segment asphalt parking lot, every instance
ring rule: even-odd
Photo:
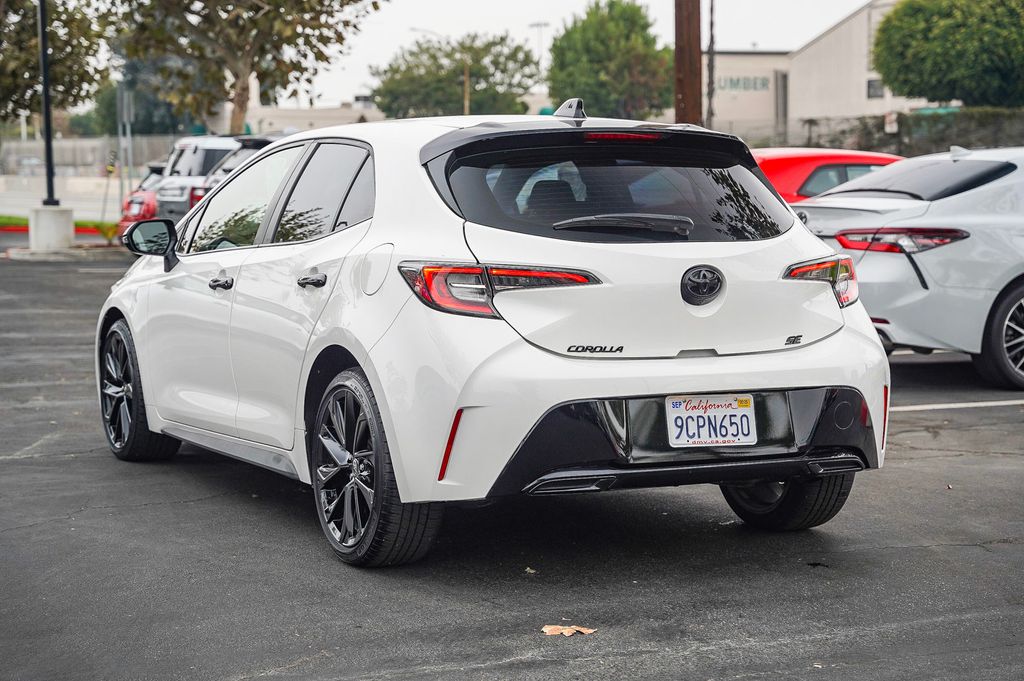
[[[715,487],[692,487],[510,501],[488,507],[451,509],[434,552],[422,563],[397,569],[358,570],[337,562],[322,539],[308,487],[190,446],[172,463],[128,464],[109,455],[100,432],[92,373],[92,347],[96,310],[121,267],[104,265],[15,263],[0,259],[0,679],[381,679],[386,678],[1021,679],[1024,660],[1024,394],[986,389],[962,355],[898,356],[893,359],[894,402],[886,467],[859,476],[844,512],[823,528],[793,535],[753,533],[736,520]],[[545,624],[576,624],[597,629],[591,636],[543,636]],[[999,407],[975,403],[1019,400]]]

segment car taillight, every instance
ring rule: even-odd
[[[863,229],[842,231],[836,234],[835,238],[844,249],[852,250],[914,254],[968,238],[970,233],[957,229],[935,228],[884,228],[880,229]]]
[[[208,190],[204,187],[194,187],[190,190],[189,199],[189,208],[193,207],[204,197]]]
[[[422,302],[435,309],[450,313],[497,318],[498,314],[492,304],[493,295],[504,291],[537,288],[573,286],[601,283],[594,275],[580,271],[488,265],[484,266],[454,263],[426,263],[404,262],[398,266],[402,276]]]
[[[807,281],[819,281],[829,283],[832,287],[840,307],[846,307],[856,302],[859,295],[859,288],[852,260],[848,257],[838,257],[820,261],[794,265],[788,268],[784,275],[784,279]]]

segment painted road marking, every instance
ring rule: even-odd
[[[1017,400],[1003,400],[972,402],[945,403],[896,406],[890,408],[890,412],[911,412],[962,409],[994,407],[1024,406],[1024,399]]]

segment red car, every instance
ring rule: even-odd
[[[752,150],[753,155],[762,170],[781,195],[784,200],[790,203],[800,202],[903,158],[892,154],[835,149],[805,148],[765,148]]]
[[[122,235],[134,222],[149,219],[156,217],[157,208],[155,188],[162,179],[167,164],[163,161],[147,163],[148,174],[124,201],[122,208],[122,216],[118,224],[118,236]]]

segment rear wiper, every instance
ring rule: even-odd
[[[632,229],[642,229],[651,231],[673,233],[683,236],[688,236],[695,224],[691,218],[684,216],[677,216],[662,214],[628,213],[612,213],[580,217],[564,220],[553,224],[553,228],[557,230],[593,227],[617,227]]]
[[[880,188],[859,188],[855,189],[843,190],[828,192],[828,195],[833,195],[846,193],[869,192],[892,193],[905,195],[917,200],[925,200],[921,195],[912,192],[900,190]]]

